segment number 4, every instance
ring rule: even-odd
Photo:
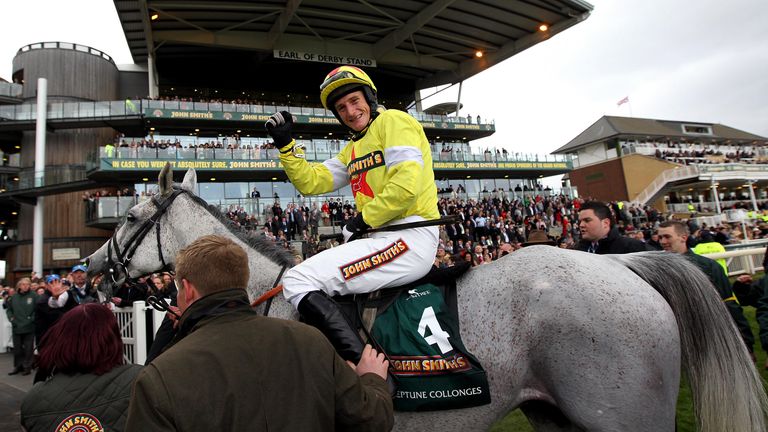
[[[429,345],[437,344],[443,355],[454,349],[448,341],[450,335],[441,328],[432,306],[425,308],[419,323],[418,332]],[[431,336],[425,336],[427,328],[431,332]]]

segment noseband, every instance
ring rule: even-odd
[[[128,240],[122,249],[122,252],[116,237],[118,231],[117,229],[108,242],[107,264],[114,288],[117,284],[117,280],[121,271],[125,274],[126,278],[130,279],[127,268],[138,247],[154,225],[156,229],[157,249],[162,266],[158,271],[164,271],[169,270],[168,265],[165,261],[163,256],[160,236],[160,226],[159,222],[170,206],[177,197],[186,191],[179,188],[174,188],[172,193],[163,200],[158,199],[157,195],[151,198],[152,203],[156,206],[156,212],[138,228]],[[115,252],[115,259],[112,258],[112,252],[113,248]]]

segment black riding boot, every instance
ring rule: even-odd
[[[358,334],[353,328],[341,310],[340,306],[323,291],[312,291],[305,295],[298,305],[298,311],[306,323],[319,329],[329,340],[342,358],[357,364],[361,357],[364,346],[363,342]]]

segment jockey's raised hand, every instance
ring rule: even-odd
[[[342,233],[344,238],[344,243],[358,239],[363,233],[365,231],[371,227],[364,221],[362,212],[359,212],[356,216],[349,220],[342,229]]]
[[[265,127],[269,135],[273,138],[275,146],[282,151],[293,142],[292,133],[293,118],[292,114],[287,111],[280,111],[280,112],[273,114],[265,124]]]

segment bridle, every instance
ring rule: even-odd
[[[173,192],[161,201],[156,194],[150,199],[156,208],[155,213],[143,223],[131,236],[121,250],[120,246],[117,240],[117,229],[107,244],[107,266],[112,280],[111,284],[114,291],[119,287],[117,281],[122,271],[125,275],[127,284],[136,285],[130,278],[127,268],[137,249],[151,229],[155,226],[157,251],[163,266],[155,272],[163,272],[167,271],[173,274],[173,270],[166,262],[163,255],[160,234],[160,220],[176,198],[187,191],[180,188],[174,187]],[[254,302],[252,308],[265,301],[266,305],[263,315],[267,317],[274,297],[283,288],[277,289],[279,282],[288,266],[283,266],[273,285],[273,289],[268,292],[269,296],[265,296],[259,303]],[[161,300],[156,297],[150,303],[154,308],[163,311],[167,311],[167,304],[154,305],[154,301]],[[113,259],[113,248],[115,252],[115,259]]]
[[[149,218],[143,222],[141,226],[133,233],[121,250],[120,246],[117,239],[117,229],[108,242],[107,261],[107,265],[112,281],[113,288],[117,288],[117,281],[122,271],[129,280],[129,276],[127,268],[137,249],[152,228],[156,228],[157,249],[162,265],[158,272],[170,270],[170,266],[166,263],[162,250],[160,235],[160,220],[165,213],[176,198],[183,193],[188,193],[183,189],[174,187],[172,193],[161,201],[156,194],[151,199],[152,203],[156,206],[156,212]],[[115,252],[115,258],[113,261],[113,248]]]

